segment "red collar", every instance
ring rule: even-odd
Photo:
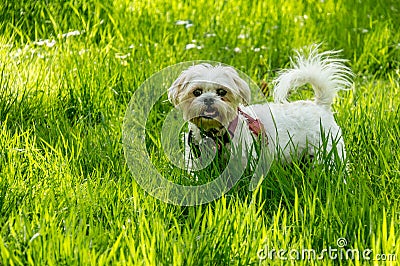
[[[222,145],[220,144],[227,144],[233,139],[234,135],[238,122],[238,115],[229,125],[227,131],[229,132],[225,132],[222,136],[218,136],[212,132],[203,132],[204,135],[213,139],[217,143],[218,151],[221,151]],[[268,143],[268,139],[264,128],[259,118],[255,119],[249,115],[238,108],[239,114],[243,115],[245,119],[249,129],[255,137],[260,138],[260,137]],[[200,151],[199,144],[196,144],[193,137],[193,131],[189,131],[188,142],[193,152],[192,154],[197,158],[200,156]],[[229,137],[228,134],[229,133]]]
[[[266,140],[267,138],[266,133],[264,128],[261,122],[258,118],[256,119],[255,119],[251,116],[239,108],[238,107],[238,112],[242,115],[243,115],[246,121],[250,131],[257,137],[263,136]],[[238,116],[236,116],[236,118],[230,123],[228,127],[228,131],[232,139],[238,123]]]

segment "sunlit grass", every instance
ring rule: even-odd
[[[95,265],[125,264],[148,265],[238,265],[259,264],[261,249],[312,249],[337,248],[337,239],[344,238],[348,241],[346,248],[363,250],[372,249],[374,254],[396,254],[399,261],[400,247],[399,90],[400,34],[398,30],[400,10],[396,1],[198,1],[185,3],[181,1],[92,1],[2,1],[0,8],[0,265],[90,264]],[[354,91],[341,92],[334,106],[338,123],[342,127],[348,153],[347,172],[333,172],[325,165],[306,167],[298,161],[289,166],[273,165],[262,184],[254,191],[248,191],[249,177],[245,177],[227,195],[207,205],[192,207],[173,206],[154,199],[137,185],[125,162],[121,138],[123,118],[129,101],[136,89],[151,75],[167,66],[189,60],[213,60],[232,65],[252,77],[258,84],[269,83],[279,69],[287,66],[292,49],[320,42],[323,49],[342,49],[341,57],[349,59],[349,65],[356,74]],[[168,162],[155,150],[148,149],[158,170],[169,172]],[[372,261],[326,260],[320,261],[298,261],[299,264],[364,264]],[[150,119],[157,131],[159,116],[153,115]],[[283,261],[266,259],[261,262],[267,265]],[[309,96],[300,92],[296,97]]]

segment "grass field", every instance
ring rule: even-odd
[[[161,1],[93,0],[15,1],[3,0],[0,6],[0,265],[268,265],[272,264],[327,265],[395,265],[400,259],[400,109],[400,7],[397,0],[291,1],[279,0],[257,1]],[[150,76],[168,66],[188,60],[212,60],[231,65],[247,74],[258,84],[272,81],[279,69],[288,66],[293,49],[322,42],[321,50],[343,50],[341,54],[355,73],[355,90],[341,92],[334,105],[338,124],[342,127],[348,153],[348,172],[345,177],[327,170],[324,165],[310,168],[299,167],[296,163],[290,166],[273,165],[262,184],[254,191],[248,191],[246,176],[225,196],[208,204],[190,207],[170,205],[151,197],[136,182],[125,161],[122,142],[122,128],[125,111],[134,92]],[[168,165],[156,149],[148,149],[159,171],[168,172]],[[312,256],[311,248],[326,256],[324,260],[302,258],[305,249]],[[158,128],[158,114],[153,112],[148,124],[150,131]],[[359,250],[360,258],[351,260],[342,255],[349,251]],[[156,147],[155,140],[147,138],[148,147]],[[296,94],[300,98],[310,94],[306,91]],[[278,257],[278,250],[288,251],[282,257]],[[361,257],[363,252],[371,259]]]

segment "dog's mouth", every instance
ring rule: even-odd
[[[217,109],[210,107],[208,107],[201,115],[202,118],[209,119],[213,119],[219,115],[219,113]]]

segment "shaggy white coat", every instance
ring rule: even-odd
[[[250,90],[248,85],[233,68],[219,65],[215,66],[207,64],[194,65],[183,72],[169,89],[168,94],[169,99],[175,106],[183,111],[185,120],[189,122],[189,129],[193,132],[196,143],[201,143],[204,137],[200,131],[214,129],[215,134],[223,134],[234,118],[238,117],[238,123],[232,142],[234,146],[251,147],[254,139],[253,133],[249,129],[245,119],[237,110],[239,108],[251,116],[260,120],[268,137],[268,151],[282,161],[288,162],[292,161],[293,156],[302,156],[306,154],[317,157],[322,146],[329,152],[333,149],[342,160],[346,158],[345,146],[341,129],[335,121],[331,106],[338,91],[352,86],[351,79],[353,75],[350,69],[344,65],[345,60],[337,58],[337,51],[317,52],[317,47],[313,47],[305,56],[302,51],[297,51],[295,57],[291,61],[292,65],[290,69],[283,70],[273,82],[274,86],[273,95],[274,103],[254,105],[246,105],[250,100]],[[315,99],[288,102],[287,98],[290,92],[306,84],[311,84],[315,94]],[[211,98],[214,100],[213,108],[205,106],[204,101]],[[226,95],[220,96],[221,88],[227,91]],[[216,116],[212,119],[208,118],[204,114]],[[243,150],[243,156],[247,157],[247,153]],[[197,88],[197,94],[193,93]],[[187,150],[191,149],[187,145]]]

